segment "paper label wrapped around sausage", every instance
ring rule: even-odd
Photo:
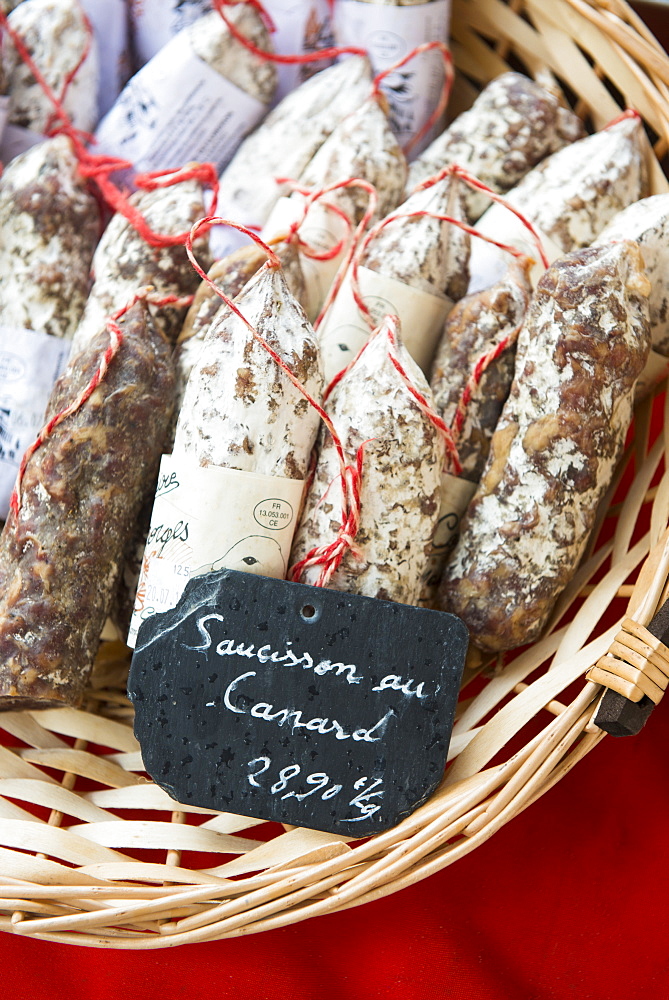
[[[127,11],[125,0],[81,0],[81,4],[90,20],[98,44],[99,62],[98,109],[100,118],[110,109],[129,74]]]
[[[354,0],[340,0],[335,6],[335,28],[338,44],[361,46],[367,49],[375,72],[384,70],[407,55],[411,50],[426,42],[435,41],[448,42],[451,0],[439,0],[407,6],[382,5]],[[414,59],[383,81],[382,88],[390,103],[390,119],[394,131],[403,146],[407,144],[426,122],[438,103],[444,78],[444,63],[439,51],[429,51]],[[433,136],[427,135],[413,152],[416,154],[427,145]]]
[[[226,165],[243,137],[264,114],[265,105],[234,85],[209,66],[193,52],[187,38],[177,35],[130,81],[97,130],[96,152],[117,156],[130,160],[139,172],[174,168],[190,161],[214,162],[220,171]]]
[[[44,422],[45,412],[54,383],[64,369],[70,352],[70,341],[39,332],[23,330],[0,324],[0,519],[7,516],[10,498],[23,454],[36,437]]]
[[[273,46],[278,54],[299,55],[332,45],[333,41],[328,0],[266,0],[264,6],[276,29],[272,35]],[[212,0],[130,0],[134,42],[140,63],[144,64],[151,58],[177,33],[214,8]],[[321,63],[305,64],[287,64],[278,66],[278,86],[274,103],[276,103],[310,75],[323,67]],[[110,0],[96,0],[102,4]]]
[[[346,251],[347,239],[352,230],[337,213],[327,209],[324,204],[316,203],[310,207],[307,217],[299,230],[300,238],[311,248],[319,253],[329,251],[344,239],[341,251],[329,260],[317,260],[305,254],[299,255],[304,276],[307,299],[306,312],[311,323],[315,320],[333,282]],[[302,217],[304,200],[298,194],[279,199],[263,231],[263,239],[267,240],[286,232],[290,225]]]
[[[300,55],[306,53],[311,53],[334,44],[328,0],[265,0],[264,6],[274,23],[276,30],[271,37],[277,53]],[[306,64],[287,64],[278,66],[278,85],[274,103],[276,103],[316,71],[323,68],[323,64],[315,62]]]
[[[534,288],[546,270],[541,262],[537,246],[530,232],[520,219],[511,212],[494,206],[494,215],[491,209],[490,224],[486,226],[486,215],[483,216],[477,228],[485,235],[507,245],[514,247],[533,260],[534,264],[530,271],[530,280]],[[470,281],[467,294],[478,292],[503,279],[509,264],[509,253],[481,239],[473,238],[471,243],[470,270]],[[551,237],[534,225],[535,230],[540,240],[550,265],[566,253]]]
[[[379,323],[386,314],[396,315],[400,318],[404,345],[412,357],[423,370],[427,372],[447,316],[453,305],[447,297],[410,286],[361,265],[358,270],[360,292],[370,311],[374,322]],[[326,383],[351,362],[370,335],[370,327],[353,299],[350,271],[334,302],[328,311],[318,334]]]
[[[142,65],[147,62],[177,34],[213,8],[211,0],[130,0],[130,12],[134,46],[139,64]]]
[[[139,627],[146,618],[176,605],[190,577],[225,568],[233,569],[281,579],[285,577],[304,486],[304,481],[262,475],[221,467],[202,467],[181,455],[163,455],[159,479],[128,642],[134,648]]]
[[[422,580],[423,584],[419,603],[424,606],[430,606],[435,598],[446,558],[454,545],[461,521],[476,490],[477,484],[444,472],[442,479],[439,517]]]

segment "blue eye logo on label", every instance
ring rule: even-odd
[[[254,509],[253,515],[256,522],[263,527],[275,531],[281,530],[287,527],[292,523],[294,516],[294,512],[291,504],[284,500],[277,498],[271,498],[259,502]]]

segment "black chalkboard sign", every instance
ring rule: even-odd
[[[176,800],[200,806],[353,836],[363,836],[390,828],[427,798],[442,779],[468,639],[465,625],[453,615],[222,569],[190,581],[176,609],[149,618],[141,625],[129,677],[129,693],[136,710],[135,728],[148,774]]]

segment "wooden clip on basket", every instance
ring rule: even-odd
[[[83,709],[8,713],[0,716],[4,745],[0,750],[0,929],[39,938],[96,947],[152,949],[258,932],[371,901],[413,884],[468,854],[555,784],[604,737],[592,721],[602,690],[599,684],[622,649],[618,635],[622,623],[631,654],[618,682],[620,693],[659,695],[666,685],[666,656],[648,649],[647,625],[666,596],[669,567],[669,480],[666,430],[669,420],[657,394],[636,411],[635,436],[619,472],[616,502],[603,513],[599,537],[562,597],[548,633],[497,671],[494,662],[480,662],[466,670],[464,696],[450,748],[451,765],[433,798],[392,830],[362,842],[302,829],[279,830],[270,840],[260,821],[176,804],[144,777],[125,688],[128,662],[122,645],[104,644]],[[642,115],[655,153],[649,148],[652,194],[669,190],[661,165],[669,139],[669,59],[640,20],[622,0],[454,0],[452,20],[453,56],[460,73],[452,104],[456,113],[471,103],[478,89],[509,68],[519,68],[568,98],[591,128],[600,128],[630,105]],[[652,440],[652,413],[664,429]]]

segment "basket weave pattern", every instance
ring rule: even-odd
[[[358,843],[330,834],[271,826],[263,822],[176,803],[145,777],[125,690],[128,662],[124,646],[108,643],[101,650],[84,708],[0,714],[0,930],[87,946],[133,949],[159,948],[262,931],[373,900],[415,883],[472,851],[562,778],[604,736],[591,722],[602,689],[583,678],[614,642],[624,617],[646,625],[666,595],[669,570],[669,481],[665,433],[651,441],[651,415],[661,402],[648,398],[636,412],[634,435],[601,515],[599,536],[562,597],[546,636],[499,669],[497,661],[470,659],[450,751],[451,766],[431,799],[391,831]],[[510,68],[520,68],[557,92],[564,92],[591,128],[600,128],[627,106],[637,108],[649,129],[652,194],[669,190],[660,162],[669,148],[669,59],[637,16],[622,0],[453,0],[452,43],[458,78],[452,104],[454,114],[469,105],[480,87]]]

